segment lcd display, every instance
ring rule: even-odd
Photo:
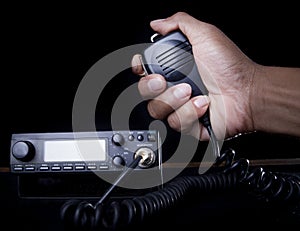
[[[44,145],[45,150],[44,157],[44,162],[52,162],[83,161],[102,161],[106,160],[107,153],[106,148],[107,144],[105,139],[81,139],[79,140],[60,140],[46,141]]]

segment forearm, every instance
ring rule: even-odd
[[[300,137],[300,68],[274,67],[270,67],[258,65],[256,73],[253,80],[251,96],[250,100],[254,129],[260,131],[286,134]]]

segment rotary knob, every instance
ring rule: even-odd
[[[121,134],[117,133],[112,136],[112,141],[115,145],[120,146],[122,146],[123,145],[125,141],[123,136]]]
[[[31,142],[27,141],[19,141],[15,143],[12,148],[12,155],[17,159],[23,161],[28,161],[32,160],[35,154],[35,150],[34,146]]]
[[[113,164],[118,167],[124,167],[125,165],[125,159],[124,161],[123,157],[119,156],[114,156],[112,160]]]

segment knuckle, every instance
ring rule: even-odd
[[[181,128],[178,116],[176,113],[173,113],[169,115],[167,119],[169,126],[173,129],[177,131],[178,131],[182,130],[179,128]]]
[[[156,107],[155,105],[155,101],[151,100],[151,102],[150,100],[147,106],[147,109],[151,117],[155,118],[156,119],[163,119],[164,117],[162,113],[160,112],[161,111],[156,109],[160,107]]]

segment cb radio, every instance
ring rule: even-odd
[[[161,161],[160,138],[158,131],[152,130],[139,130],[127,131],[120,131],[74,132],[38,133],[31,133],[13,134],[11,141],[10,162],[11,172],[20,174],[35,173],[41,173],[45,172],[54,174],[67,172],[78,173],[94,171],[98,172],[105,171],[118,171],[122,170],[126,167],[138,156],[147,157],[147,159],[139,164],[136,169],[141,169],[150,168],[157,165]]]

